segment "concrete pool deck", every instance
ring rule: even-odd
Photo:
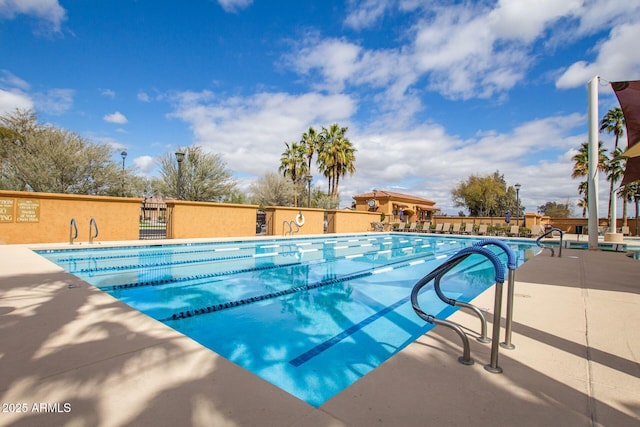
[[[471,355],[477,363],[468,367],[456,361],[462,353],[461,339],[451,330],[438,326],[317,409],[312,407],[169,328],[101,292],[34,253],[25,246],[0,245],[0,426],[68,425],[73,426],[173,425],[212,426],[422,426],[426,425],[523,426],[557,425],[568,426],[640,426],[640,262],[621,253],[565,249],[560,259],[545,251],[517,269],[513,334],[514,350],[500,349],[498,364],[505,372],[496,375],[483,369],[490,359],[490,345],[471,340]],[[464,325],[472,336],[480,330],[477,317],[459,310],[451,319]],[[485,311],[493,312],[492,288],[473,302]]]

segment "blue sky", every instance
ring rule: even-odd
[[[548,201],[576,203],[578,181],[570,179],[573,153],[587,137],[587,81],[600,75],[600,116],[618,103],[607,82],[640,79],[640,2],[625,0],[504,0],[500,1],[338,0],[306,1],[272,0],[193,0],[181,3],[156,0],[69,1],[55,0],[0,0],[0,115],[18,108],[34,108],[42,120],[78,133],[91,140],[128,150],[127,166],[148,177],[157,173],[157,157],[189,145],[200,145],[210,152],[222,154],[242,189],[266,173],[276,172],[285,142],[297,141],[310,125],[319,128],[336,122],[349,128],[347,135],[356,148],[356,174],[340,181],[341,206],[350,205],[352,195],[378,189],[415,194],[435,201],[443,211],[455,215],[460,209],[451,202],[450,190],[470,175],[501,171],[510,186],[520,182],[522,202],[529,212]],[[600,216],[605,216],[607,183],[600,183]],[[326,183],[315,170],[314,184],[326,189]],[[611,150],[614,139],[604,134],[601,138]]]

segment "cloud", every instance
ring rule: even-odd
[[[238,97],[221,98],[209,91],[201,92],[181,92],[174,95],[175,110],[170,116],[188,123],[193,134],[194,144],[201,146],[210,152],[223,154],[229,168],[233,171],[257,176],[277,170],[280,164],[279,160],[284,149],[284,143],[299,139],[309,126],[321,127],[337,122],[344,126],[355,112],[355,102],[347,95],[323,95],[315,92],[299,95],[293,95],[285,93],[257,93],[246,98]]]
[[[121,113],[118,111],[115,112],[104,116],[103,120],[110,123],[121,124],[126,124],[128,121],[126,117]]]
[[[136,169],[140,170],[143,174],[147,174],[151,172],[157,166],[157,162],[153,157],[145,155],[146,156],[140,156],[133,159],[133,163]]]
[[[25,110],[32,109],[34,106],[33,100],[27,95],[21,91],[16,89],[12,90],[6,90],[0,89],[0,115],[8,113],[13,113],[16,109]]]
[[[30,84],[22,79],[16,76],[7,70],[0,70],[0,85],[5,86],[16,88],[22,90],[30,90]]]
[[[62,24],[66,19],[66,10],[59,4],[58,0],[0,0],[0,18],[12,19],[17,15],[21,14],[34,17],[40,20],[43,25],[39,30],[40,31],[57,33],[61,31]]]
[[[556,87],[563,89],[585,86],[587,82],[597,75],[601,76],[609,81],[616,81],[631,80],[640,78],[640,51],[629,47],[635,45],[640,38],[640,22],[621,25],[612,29],[608,38],[597,46],[597,57],[593,62],[579,61],[570,65],[556,81]]]
[[[349,12],[344,21],[345,25],[354,29],[357,30],[369,28],[379,20],[392,5],[388,0],[363,0],[361,1],[351,0],[348,6]]]
[[[147,103],[152,101],[151,100],[150,97],[146,92],[141,91],[137,93],[137,98],[139,101]]]
[[[116,95],[115,91],[114,91],[110,89],[102,89],[100,92],[102,96],[112,99],[115,99]]]
[[[41,92],[33,94],[36,110],[53,115],[62,115],[71,109],[73,105],[73,98],[75,94],[75,90],[71,89],[55,88],[45,92]]]
[[[220,5],[226,12],[233,13],[237,12],[250,6],[253,2],[253,0],[217,0]]]

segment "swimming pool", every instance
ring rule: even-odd
[[[396,233],[377,233],[321,238],[268,239],[165,245],[92,248],[36,251],[66,270],[138,310],[162,322],[257,375],[314,406],[318,407],[433,327],[414,314],[409,299],[411,290],[416,282],[462,248],[476,243],[479,239]],[[449,297],[468,302],[493,284],[493,266],[480,256],[472,255],[443,280],[442,287]],[[422,291],[420,304],[442,319],[457,310],[438,299],[434,292]],[[537,248],[532,242],[508,241],[521,265]]]

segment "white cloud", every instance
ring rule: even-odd
[[[144,174],[150,173],[157,166],[157,162],[153,157],[144,155],[146,156],[142,156],[134,158],[133,161],[134,166]]]
[[[355,111],[354,101],[346,95],[323,95],[316,93],[293,95],[282,93],[258,93],[248,98],[234,97],[221,99],[211,92],[184,92],[175,95],[176,110],[171,116],[182,120],[188,123],[194,136],[194,144],[201,146],[210,152],[223,154],[228,166],[231,170],[257,176],[277,170],[285,141],[297,140],[312,125],[318,127],[336,122],[344,126]]]
[[[0,85],[5,86],[16,88],[22,90],[30,90],[30,84],[22,79],[16,76],[7,70],[0,70]]]
[[[30,97],[24,93],[18,90],[6,90],[0,89],[0,115],[13,112],[17,109],[24,110],[32,109],[34,107],[34,103]]]
[[[250,6],[253,2],[253,0],[217,0],[221,7],[227,12],[234,13],[246,8]]]
[[[556,80],[556,88],[570,88],[583,86],[596,75],[600,76],[609,81],[634,80],[640,78],[640,50],[632,48],[640,38],[640,22],[621,25],[612,29],[608,38],[597,47],[597,56],[594,62],[580,61],[574,63]]]
[[[140,91],[137,95],[137,98],[139,101],[147,103],[151,101],[150,96],[145,92]]]
[[[118,111],[115,112],[104,116],[103,120],[110,123],[122,124],[126,124],[128,121],[126,117],[121,113]]]
[[[42,21],[45,26],[40,29],[48,32],[60,32],[62,24],[66,19],[66,10],[59,4],[58,0],[0,0],[0,17],[4,17],[8,19],[13,19],[16,15],[21,14],[32,16],[37,18]]]
[[[71,109],[73,105],[73,98],[75,94],[75,91],[71,89],[66,89],[58,88],[56,89],[51,89],[46,92],[37,93],[33,95],[35,102],[36,110],[53,115],[62,115]]]
[[[101,91],[101,95],[108,98],[113,99],[115,99],[116,95],[115,91],[114,91],[110,89],[102,89]]]
[[[357,30],[371,27],[375,23],[377,22],[392,5],[389,0],[364,0],[360,1],[352,0],[349,3],[349,12],[344,21],[345,25]]]

